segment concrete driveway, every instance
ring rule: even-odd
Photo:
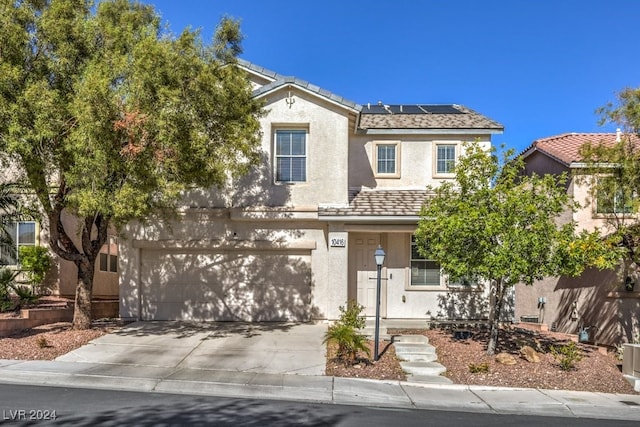
[[[56,359],[58,361],[112,365],[113,369],[130,371],[140,367],[169,371],[184,369],[200,369],[255,373],[312,375],[325,375],[325,347],[322,342],[327,325],[284,323],[201,323],[157,321],[132,323],[113,333],[100,337],[81,347]]]

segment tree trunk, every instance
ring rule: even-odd
[[[92,289],[94,273],[94,266],[86,256],[83,261],[76,263],[78,270],[78,278],[75,296],[75,305],[72,328],[79,330],[91,329],[91,319],[92,321],[91,309]]]
[[[487,346],[487,355],[494,355],[497,347],[499,329],[500,319],[504,297],[504,287],[501,279],[492,281],[491,285],[492,289],[491,291],[490,310],[490,327],[489,340]]]

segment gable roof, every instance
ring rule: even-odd
[[[376,133],[376,131],[395,130],[412,130],[425,129],[442,131],[443,130],[465,130],[482,131],[492,133],[501,133],[504,129],[503,125],[484,116],[467,107],[455,104],[433,105],[388,105],[379,104],[362,106],[358,128],[369,133]]]
[[[361,106],[343,97],[321,88],[306,81],[292,76],[285,76],[274,72],[241,59],[238,59],[238,64],[244,68],[250,71],[261,75],[271,82],[254,90],[252,96],[259,98],[275,91],[283,87],[295,86],[305,91],[324,98],[332,102],[352,110],[359,111]]]
[[[616,133],[566,133],[564,134],[539,139],[535,141],[519,155],[524,159],[536,152],[542,153],[567,167],[574,163],[578,163],[584,160],[579,154],[580,149],[584,144],[589,143],[593,145],[604,145],[609,147],[614,146],[621,136]],[[637,136],[633,135],[632,137],[638,144],[640,141]]]

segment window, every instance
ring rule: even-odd
[[[109,236],[108,242],[102,247],[99,256],[99,270],[103,272],[110,272],[117,273],[118,255],[118,244],[116,236]]]
[[[447,286],[451,288],[468,288],[477,287],[479,283],[478,279],[474,277],[467,277],[454,281],[449,280]]]
[[[606,177],[598,179],[598,184],[596,202],[596,212],[599,214],[622,214],[631,213],[633,209],[632,196],[629,194],[625,194],[622,188],[618,185],[613,177]]]
[[[33,221],[22,221],[24,222],[8,223],[3,226],[11,240],[11,247],[6,244],[0,245],[0,265],[16,265],[18,262],[19,247],[24,246],[36,246],[36,223]]]
[[[400,178],[400,157],[399,142],[395,141],[391,142],[385,141],[383,142],[374,142],[374,165],[375,175],[384,178]]]
[[[276,175],[276,181],[281,182],[306,182],[306,138],[307,132],[304,130],[276,130],[275,145]]]
[[[436,174],[449,174],[453,173],[453,169],[455,165],[456,157],[456,144],[436,144]]]
[[[412,287],[417,286],[440,286],[440,265],[435,261],[427,259],[420,254],[415,240],[415,236],[412,235],[411,241],[410,280],[410,284]]]

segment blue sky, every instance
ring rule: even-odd
[[[616,93],[626,87],[640,87],[640,0],[394,0],[143,0],[154,5],[174,33],[188,26],[201,29],[207,43],[221,17],[227,15],[240,20],[245,39],[242,58],[284,75],[296,76],[358,103],[382,101],[387,104],[434,103],[452,103],[463,104],[503,124],[505,133],[494,137],[493,142],[521,151],[536,139],[568,132],[592,132],[615,131],[615,126],[599,126],[595,109],[615,100]]]

